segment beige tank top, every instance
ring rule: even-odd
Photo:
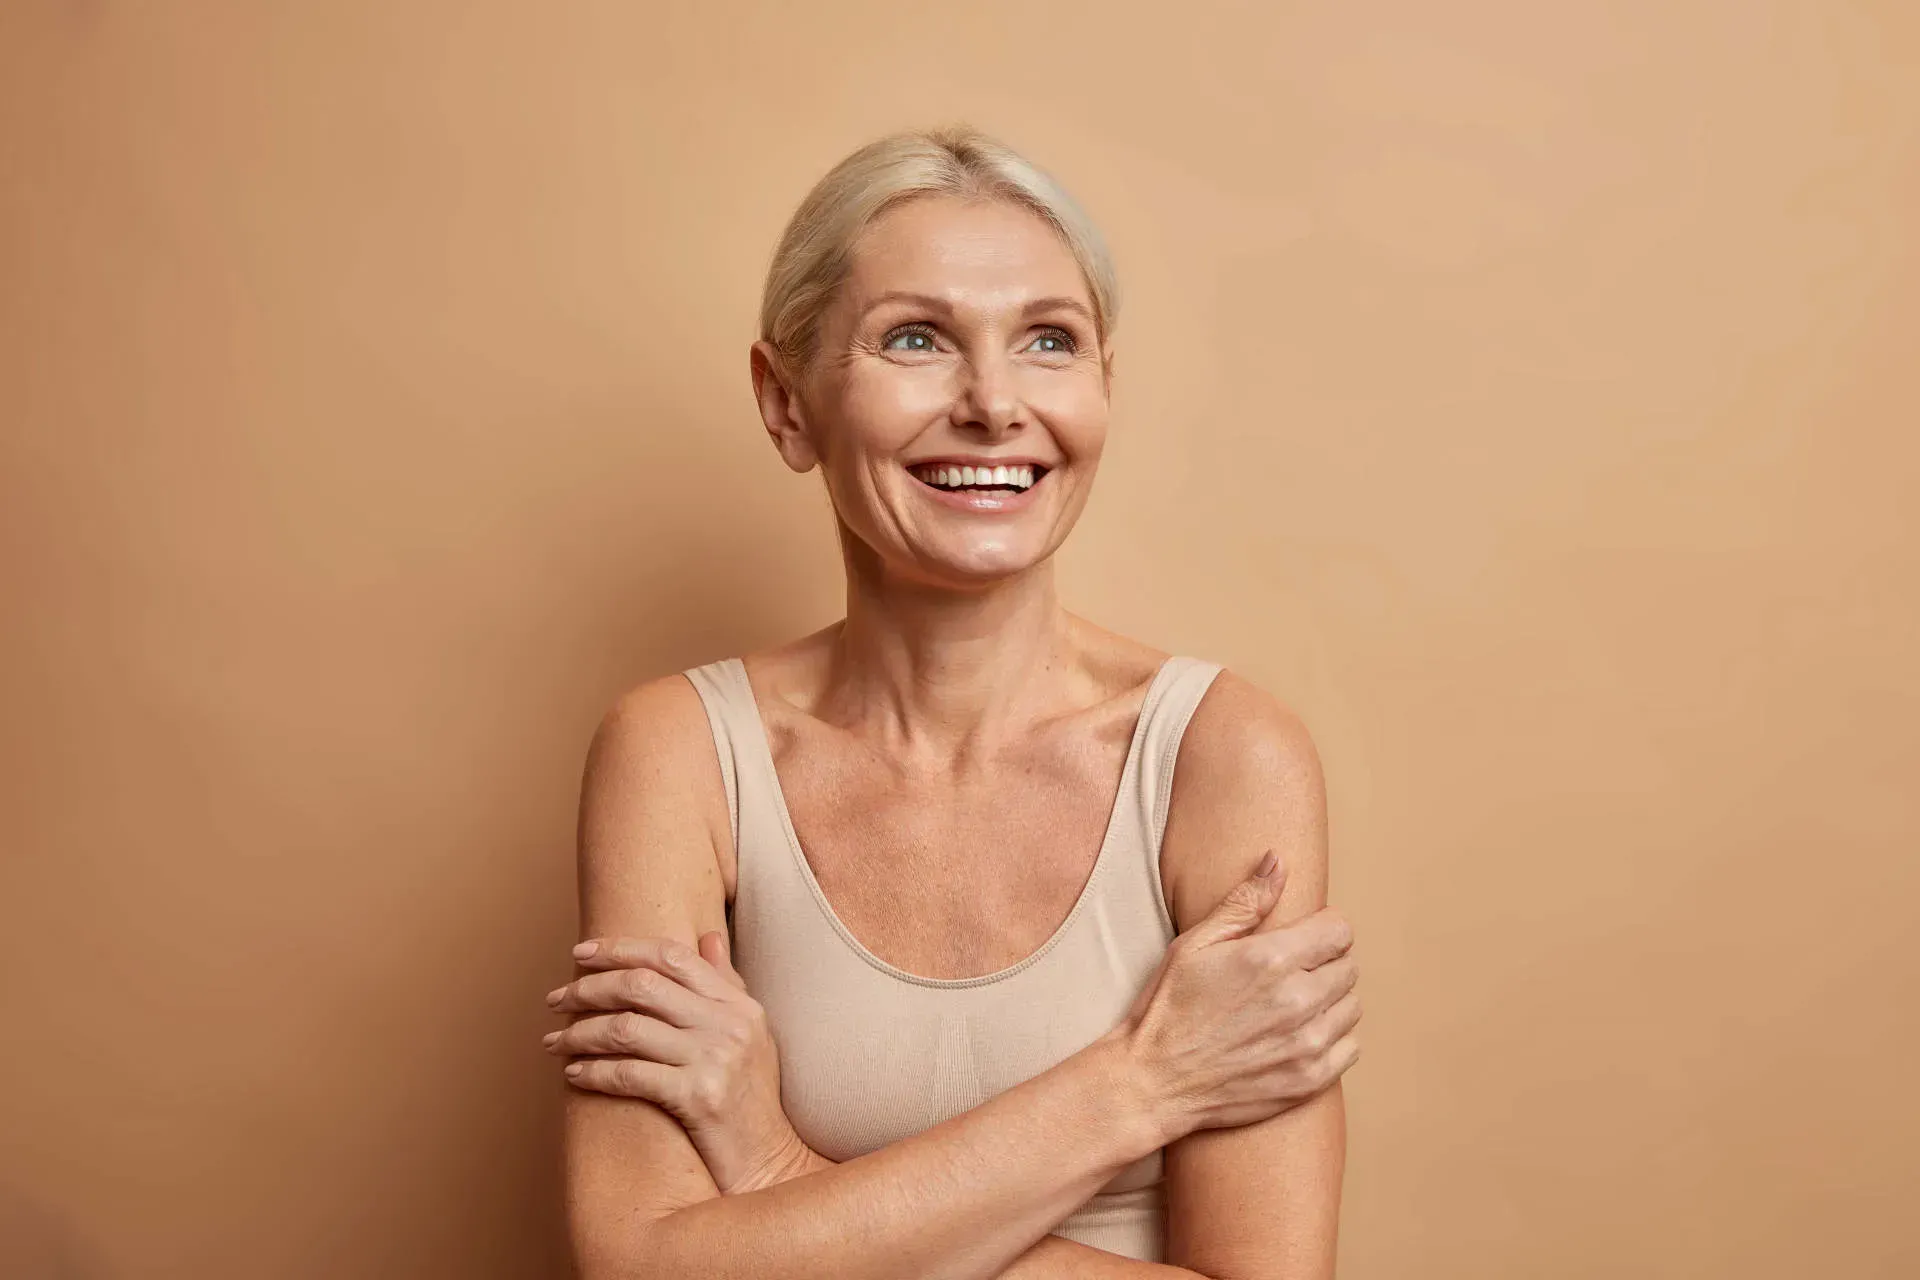
[[[839,1162],[853,1159],[958,1115],[1059,1063],[1118,1024],[1177,932],[1164,897],[1158,862],[1176,756],[1187,723],[1220,666],[1175,655],[1158,669],[1145,696],[1102,845],[1080,897],[1051,937],[1025,959],[996,973],[961,979],[934,979],[906,973],[870,953],[839,920],[808,865],[781,794],[769,743],[741,660],[728,659],[684,672],[699,693],[712,727],[726,788],[738,860],[737,887],[729,918],[733,962],[765,1011],[780,1051],[783,1105],[800,1137],[813,1149]],[[1129,1166],[1054,1230],[1063,1237],[1138,1260],[1165,1260],[1163,1153],[1156,1151]]]

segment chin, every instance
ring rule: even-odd
[[[952,582],[956,585],[979,586],[1016,577],[1037,567],[1048,557],[1043,553],[1024,549],[994,548],[929,554],[922,557],[921,564],[938,579]]]

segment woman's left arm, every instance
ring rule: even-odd
[[[1272,1119],[1245,1126],[1196,1132],[1166,1148],[1170,1265],[1137,1261],[1049,1235],[1003,1271],[1001,1280],[1321,1280],[1332,1275],[1344,1151],[1344,1105],[1338,1082]],[[1171,911],[1182,932],[1211,912],[1261,850],[1272,849],[1288,867],[1281,898],[1258,931],[1266,932],[1314,913],[1326,901],[1327,853],[1324,789],[1316,753],[1303,725],[1270,696],[1224,671],[1200,705],[1183,739],[1161,857]],[[723,1193],[740,1194],[831,1167],[836,1163],[806,1148],[780,1111],[771,1040],[749,999],[712,1003],[712,1041],[685,1070],[700,1070],[706,1086],[679,1091],[704,1102],[710,1114],[681,1117],[721,1145],[702,1151]],[[587,1018],[547,1039],[556,1054],[625,1052],[614,1044],[575,1042],[605,1038],[594,1026],[616,1018]],[[607,953],[582,962],[588,968],[661,967],[651,952],[658,940],[612,940]],[[1334,988],[1348,993],[1302,1031],[1340,1034],[1359,1013],[1349,976]],[[745,984],[732,969],[723,933],[700,938],[699,955],[744,996]],[[764,1125],[743,1122],[748,1112],[768,1118]]]
[[[1315,1097],[1263,1122],[1190,1134],[1167,1147],[1168,1265],[1139,1262],[1049,1235],[1003,1272],[1002,1280],[1205,1278],[1212,1280],[1332,1280],[1346,1145],[1344,1097],[1339,1080]],[[1200,704],[1182,740],[1163,843],[1162,866],[1176,927],[1183,932],[1211,912],[1245,873],[1246,863],[1265,849],[1274,850],[1288,871],[1280,902],[1258,931],[1277,929],[1326,906],[1329,862],[1324,778],[1316,750],[1304,724],[1269,694],[1223,670]],[[1342,984],[1342,1016],[1317,1018],[1308,1028],[1340,1032],[1358,1012],[1358,996]],[[806,1166],[832,1163],[809,1152]]]
[[[1324,780],[1316,750],[1304,724],[1270,694],[1224,670],[1202,700],[1183,738],[1174,779],[1161,863],[1175,925],[1183,931],[1211,911],[1240,877],[1247,857],[1270,847],[1289,870],[1281,899],[1259,931],[1281,927],[1327,905],[1328,847]],[[1198,1131],[1169,1145],[1165,1154],[1168,1201],[1168,1261],[1220,1280],[1330,1280],[1334,1275],[1339,1207],[1345,1160],[1345,1107],[1339,1080],[1317,1096],[1268,1120],[1240,1127]],[[1358,1015],[1357,995],[1347,992],[1348,1016]],[[1321,1018],[1314,1027],[1346,1021]]]

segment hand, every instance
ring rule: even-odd
[[[771,1185],[809,1169],[815,1157],[794,1131],[781,1106],[777,1051],[763,1011],[732,966],[724,932],[712,931],[698,939],[698,953],[679,941],[660,938],[593,939],[575,948],[576,961],[591,972],[547,996],[556,1012],[578,1015],[567,1029],[546,1036],[547,1051],[579,1059],[565,1069],[569,1082],[579,1088],[608,1095],[642,1098],[660,1105],[681,1122],[723,1194],[737,1194]]]
[[[1174,1138],[1198,1129],[1239,1126],[1272,1117],[1318,1094],[1341,1076],[1360,1056],[1353,1028],[1360,1017],[1350,925],[1330,906],[1269,933],[1254,933],[1279,901],[1287,870],[1276,863],[1267,877],[1254,873],[1235,887],[1213,912],[1175,939],[1158,969],[1114,1034],[1126,1044]]]

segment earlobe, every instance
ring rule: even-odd
[[[768,342],[757,341],[750,352],[750,368],[756,398],[766,431],[785,463],[796,472],[810,471],[818,460],[808,433],[804,406],[794,391],[779,353]]]

